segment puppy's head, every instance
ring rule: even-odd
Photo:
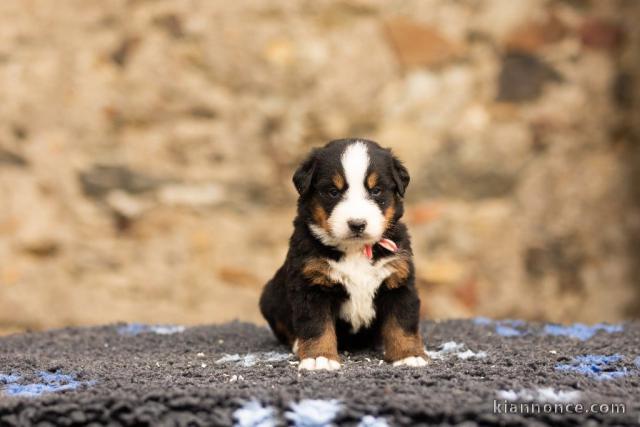
[[[403,214],[402,198],[409,182],[409,175],[406,169],[390,150],[380,147],[377,143],[365,140],[346,139],[333,141],[321,148],[313,150],[309,156],[296,171],[293,177],[294,184],[299,194],[299,212],[307,222],[313,234],[325,244],[341,248],[358,247],[379,241],[387,229],[393,225]]]

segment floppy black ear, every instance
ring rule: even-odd
[[[399,196],[403,197],[405,193],[406,188],[410,181],[410,177],[408,171],[399,159],[392,155],[392,176],[394,181],[396,185],[396,190]]]
[[[295,172],[293,176],[293,183],[300,196],[302,196],[308,192],[311,186],[313,175],[315,171],[316,164],[317,150],[314,149],[307,158],[298,168]]]

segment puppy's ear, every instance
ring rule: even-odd
[[[409,172],[399,159],[392,154],[392,176],[394,181],[396,185],[396,190],[399,196],[403,197],[406,189],[410,181]]]
[[[314,149],[302,164],[298,168],[295,172],[293,176],[293,183],[300,196],[305,195],[310,189],[314,172],[315,172],[317,155],[317,149]]]

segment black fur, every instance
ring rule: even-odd
[[[347,146],[357,140],[346,139],[333,141],[322,148],[314,150],[295,172],[293,181],[299,195],[297,215],[293,223],[294,228],[285,262],[266,285],[260,300],[261,311],[279,340],[290,345],[294,339],[311,339],[322,333],[326,318],[335,322],[339,349],[349,349],[370,346],[379,342],[382,321],[389,316],[394,316],[402,329],[408,333],[417,333],[420,304],[414,283],[414,267],[411,259],[408,277],[397,287],[392,289],[383,284],[379,287],[374,300],[376,316],[371,325],[353,334],[349,325],[338,316],[341,304],[350,296],[342,285],[328,286],[311,285],[302,273],[302,267],[307,260],[313,258],[324,258],[337,261],[344,255],[340,250],[323,244],[310,232],[309,223],[313,222],[313,203],[320,203],[329,215],[339,199],[331,195],[332,177],[337,171],[342,172],[341,156]],[[403,212],[403,197],[409,181],[408,171],[390,151],[371,141],[364,141],[367,145],[370,158],[370,169],[378,173],[378,186],[382,188],[381,195],[370,197],[383,209],[393,204],[395,213],[383,236],[394,241],[402,251],[411,255],[411,245],[406,226],[400,222]],[[375,244],[372,262],[394,254]]]

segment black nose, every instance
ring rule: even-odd
[[[347,223],[349,227],[350,230],[354,233],[358,234],[362,233],[365,229],[367,224],[366,220],[362,219],[352,219],[354,220],[349,220]]]

